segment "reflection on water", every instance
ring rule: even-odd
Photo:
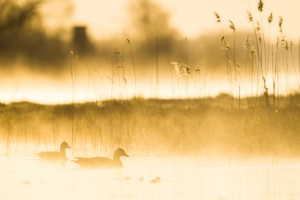
[[[258,163],[253,161],[241,162],[216,161],[187,158],[156,158],[152,157],[138,158],[130,157],[130,159],[124,159],[124,167],[121,169],[103,170],[105,169],[94,170],[80,169],[76,164],[69,162],[65,164],[53,164],[41,163],[38,159],[24,158],[8,159],[0,158],[0,200],[7,200],[27,199],[34,200],[61,200],[72,199],[76,200],[123,199],[198,199],[208,200],[213,199],[219,200],[252,199],[259,200],[274,199],[279,200],[296,199],[300,199],[300,162],[293,161],[277,162],[267,161]]]

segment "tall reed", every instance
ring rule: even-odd
[[[157,29],[156,36],[156,47],[155,56],[156,60],[155,58],[156,62],[156,97],[158,100],[159,96],[159,71],[158,64],[159,48],[159,32]]]
[[[131,57],[132,64],[134,77],[134,86],[135,90],[134,88],[135,97],[136,99],[136,91],[137,93],[136,88],[136,71],[135,67],[134,54],[132,45],[131,40],[127,38],[127,41],[130,47]]]
[[[231,92],[231,95],[233,95],[234,85],[234,79],[232,69],[232,55],[230,45],[226,38],[224,34],[221,17],[220,16],[217,12],[214,12],[214,14],[216,19],[216,23],[221,24],[221,42],[223,50],[224,50],[224,54],[226,62],[226,69],[228,80],[229,88]],[[231,25],[230,23],[230,28],[234,28],[235,29],[233,22]],[[233,108],[233,102],[232,100],[231,105]]]
[[[12,120],[11,109],[8,114],[7,123],[7,134],[6,149],[6,157],[8,158],[10,157],[11,149],[11,145],[12,129]]]
[[[71,138],[72,148],[75,149],[75,113],[75,98],[76,74],[76,68],[78,56],[77,54],[76,56],[72,50],[70,50],[70,66],[71,84],[72,99],[71,114]],[[72,151],[72,154],[74,154],[74,151]]]

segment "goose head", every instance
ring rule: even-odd
[[[125,151],[124,149],[120,148],[119,148],[115,150],[113,157],[114,160],[120,160],[121,155],[122,156],[129,157],[129,156]]]
[[[68,144],[68,143],[64,141],[64,142],[61,143],[60,150],[61,153],[65,153],[65,151],[68,147],[70,149],[71,148]]]

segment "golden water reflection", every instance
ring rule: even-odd
[[[131,157],[125,160],[123,169],[102,170],[93,170],[81,169],[75,164],[69,162],[65,164],[53,164],[41,163],[37,158],[23,158],[9,159],[1,158],[0,163],[0,194],[1,200],[10,200],[25,199],[36,200],[40,199],[47,200],[62,200],[70,199],[83,200],[87,199],[91,200],[102,199],[197,199],[210,200],[219,199],[227,200],[253,199],[257,200],[274,199],[278,200],[295,199],[300,199],[300,162],[296,161],[275,161],[269,160],[257,162],[258,161],[234,161],[222,160],[218,161],[214,160],[189,158],[141,157]]]

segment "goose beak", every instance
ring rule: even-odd
[[[128,156],[125,152],[123,156],[128,157],[129,157],[129,154]]]

